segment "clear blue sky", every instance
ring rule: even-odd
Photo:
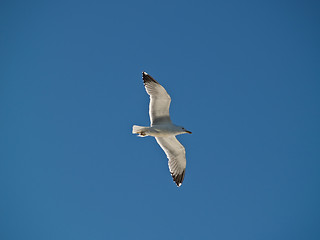
[[[0,234],[2,240],[137,239],[175,239],[264,240],[303,239],[314,240],[320,238],[320,40],[320,5],[318,1],[45,1],[5,1],[0,4]],[[164,86],[172,97],[171,119],[194,133],[178,137],[187,149],[187,170],[182,188],[177,188],[169,174],[166,157],[153,138],[138,138],[130,133],[133,124],[149,125],[148,98],[141,79],[141,71],[147,71]]]

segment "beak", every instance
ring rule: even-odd
[[[192,134],[192,132],[191,131],[185,130],[186,133]]]

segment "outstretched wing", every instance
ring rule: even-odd
[[[170,105],[171,99],[169,95],[166,91],[158,82],[145,72],[143,72],[143,79],[145,88],[147,92],[150,96],[149,113],[151,125],[156,125],[169,123],[171,122],[169,112]]]
[[[174,180],[178,187],[180,187],[184,179],[185,172],[186,166],[186,158],[185,149],[183,145],[177,140],[175,136],[170,136],[172,137],[156,137],[156,140],[166,154],[168,159],[169,159],[168,163],[170,172]]]

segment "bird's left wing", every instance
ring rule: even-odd
[[[171,123],[169,112],[170,105],[171,99],[169,95],[163,87],[153,78],[148,74],[145,72],[143,72],[143,79],[146,91],[150,96],[149,113],[150,117],[151,125],[157,125],[162,124]]]
[[[178,187],[181,186],[182,182],[183,182],[185,173],[186,165],[186,158],[185,149],[183,145],[177,140],[175,136],[172,136],[168,137],[156,137],[156,140],[166,154],[168,159],[169,159],[168,163],[170,172],[174,180]]]

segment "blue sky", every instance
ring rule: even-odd
[[[291,239],[319,239],[320,207],[320,127],[320,62],[319,3],[315,1],[63,1],[2,1],[0,5],[0,192],[0,239],[79,239],[217,239],[222,240]],[[147,71],[164,86],[172,97],[171,116],[174,122],[194,133],[178,137],[187,149],[187,168],[184,182],[181,188],[176,187],[169,173],[165,155],[153,138],[138,138],[130,133],[133,124],[148,125],[148,96],[144,89],[141,77],[141,71]]]

